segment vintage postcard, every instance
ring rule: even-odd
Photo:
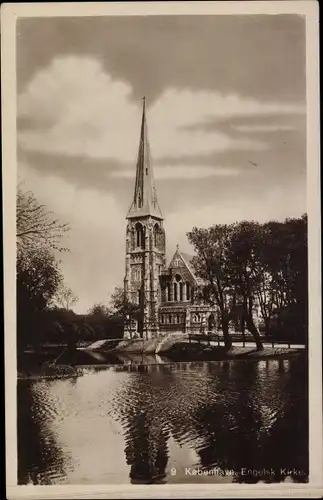
[[[202,2],[4,3],[1,16],[2,47],[3,188],[6,402],[6,485],[8,498],[165,498],[320,497],[322,493],[322,415],[319,108],[318,3],[310,1]]]

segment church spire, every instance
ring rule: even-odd
[[[136,177],[133,201],[127,215],[127,218],[132,218],[144,216],[153,216],[162,219],[162,214],[157,199],[157,195],[154,180],[150,154],[150,149],[148,139],[148,135],[146,119],[146,100],[144,96],[143,101],[143,105],[141,129],[139,147],[136,170]]]

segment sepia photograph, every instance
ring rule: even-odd
[[[15,260],[12,314],[16,333],[10,331],[13,374],[16,436],[14,476],[18,487],[47,486],[106,486],[147,487],[228,488],[248,485],[248,490],[273,487],[305,492],[313,477],[311,471],[311,376],[316,373],[311,352],[321,350],[321,324],[313,322],[310,281],[320,293],[320,269],[312,274],[310,232],[319,216],[319,199],[309,186],[318,187],[318,155],[309,163],[309,115],[307,42],[308,21],[305,13],[294,11],[241,10],[254,2],[239,2],[236,11],[192,14],[182,5],[176,15],[141,5],[121,11],[128,4],[116,2],[113,14],[67,12],[49,16],[44,3],[41,12],[14,14],[14,91],[16,133],[11,150],[17,166],[10,171],[15,222],[11,258]],[[316,402],[321,397],[319,381]]]

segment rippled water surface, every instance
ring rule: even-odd
[[[18,381],[18,484],[91,484],[177,482],[232,482],[281,481],[291,475],[294,481],[306,481],[308,461],[306,375],[305,365],[298,360],[269,360],[265,361],[238,361],[162,364],[131,369],[124,367],[103,367],[83,368],[80,376],[74,378],[23,380]]]

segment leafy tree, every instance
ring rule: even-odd
[[[91,329],[93,338],[97,340],[101,339],[110,338],[120,338],[123,334],[124,322],[122,317],[114,312],[107,306],[100,303],[96,303],[90,308],[86,317],[86,326]]]
[[[308,280],[307,257],[307,217],[305,213],[301,218],[287,219],[283,222],[270,222],[265,225],[268,237],[264,248],[265,254],[266,266],[271,277],[271,293],[273,305],[271,324],[271,329],[276,337],[286,337],[287,332],[293,332],[296,340],[305,341],[307,329]]]
[[[199,229],[195,227],[187,235],[197,254],[193,259],[192,264],[197,274],[205,283],[203,290],[205,300],[212,304],[216,304],[220,313],[220,321],[223,333],[225,345],[229,350],[232,344],[229,332],[229,324],[236,300],[236,295],[232,280],[232,271],[229,256],[231,241],[233,233],[233,226],[227,225],[217,225],[207,229]]]
[[[269,223],[268,226],[271,237],[270,246],[267,247],[270,252],[268,259],[269,263],[269,268],[273,278],[273,284],[276,294],[276,303],[277,307],[281,307],[291,303],[301,302],[307,299],[307,218],[305,215],[298,219],[288,219],[283,223]]]
[[[125,295],[124,289],[120,287],[116,287],[112,295],[111,294],[111,299],[112,311],[115,316],[122,316],[124,323],[128,322],[131,324],[134,319],[140,322],[144,321],[143,320],[143,304],[136,304],[128,300]],[[143,332],[140,333],[143,334]]]
[[[110,316],[112,314],[111,313],[110,309],[106,306],[100,303],[96,303],[89,309],[88,314],[90,316],[101,318],[106,318]]]
[[[63,277],[59,268],[59,263],[55,256],[55,252],[66,250],[58,244],[62,236],[68,230],[68,226],[59,222],[45,206],[38,203],[32,192],[25,192],[18,185],[17,194],[16,230],[17,244],[16,279],[17,287],[17,344],[18,350],[31,343],[39,342],[43,335],[46,313],[57,291],[62,287]]]
[[[304,341],[307,330],[307,216],[303,214],[302,218],[287,219],[283,222],[273,221],[263,224],[252,221],[245,221],[229,225],[217,225],[207,229],[194,228],[187,236],[194,247],[197,255],[192,261],[197,274],[204,283],[202,289],[205,300],[218,306],[221,325],[226,342],[226,347],[230,347],[230,338],[228,329],[229,321],[240,322],[242,332],[246,326],[256,341],[257,349],[262,349],[262,342],[258,327],[254,320],[254,312],[259,306],[266,333],[286,339],[291,337]]]
[[[205,299],[217,305],[220,315],[220,320],[226,348],[230,348],[232,344],[229,332],[230,321],[234,318],[239,307],[242,312],[243,321],[254,338],[258,349],[262,349],[262,344],[259,333],[253,321],[254,299],[254,287],[259,277],[256,271],[255,260],[255,253],[252,247],[252,240],[247,239],[252,236],[252,227],[249,227],[249,235],[247,226],[233,224],[231,225],[216,225],[208,229],[193,228],[188,234],[188,239],[193,245],[197,254],[193,259],[192,263],[198,276],[204,280],[205,284],[204,289]],[[243,230],[247,231],[245,236]]]
[[[63,278],[55,259],[49,252],[40,252],[36,250],[34,253],[29,252],[28,259],[24,258],[19,253],[17,260],[17,319],[18,341],[18,348],[22,348],[30,343],[39,342],[39,333],[44,320],[44,313],[49,305],[54,294],[62,282]]]
[[[124,289],[121,287],[116,287],[112,295],[111,294],[111,299],[112,309],[114,313],[124,316],[129,315],[134,316],[139,310],[139,305],[132,302],[127,299],[125,295]]]
[[[228,253],[228,259],[231,270],[230,277],[235,288],[237,295],[240,299],[242,304],[242,308],[243,318],[249,331],[253,336],[258,350],[264,349],[261,339],[260,334],[254,320],[254,311],[256,303],[256,296],[264,280],[264,266],[261,257],[262,236],[261,225],[255,222],[245,222],[235,223],[230,245],[230,249]]]

